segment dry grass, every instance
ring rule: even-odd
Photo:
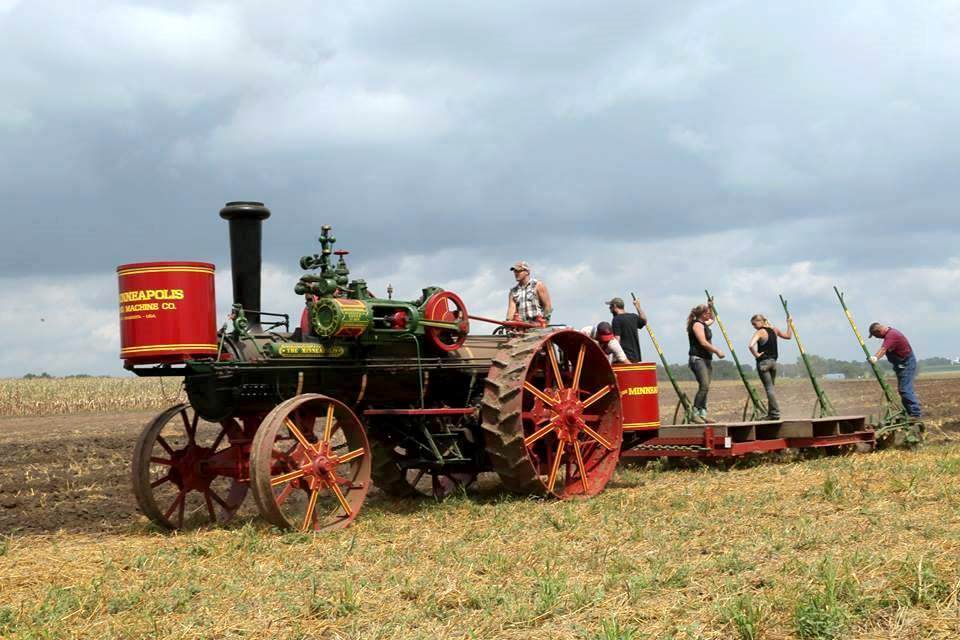
[[[456,638],[711,639],[960,638],[960,445],[942,440],[918,451],[749,463],[724,471],[713,468],[621,467],[608,489],[594,500],[562,503],[509,497],[487,478],[475,492],[440,503],[371,496],[353,529],[319,536],[279,532],[247,518],[228,528],[162,534],[134,514],[123,475],[143,413],[110,417],[96,416],[0,420],[0,433],[15,486],[0,491],[0,509],[50,525],[28,531],[0,530],[0,638]],[[949,426],[958,418],[956,384],[919,386],[934,420]],[[837,383],[829,389],[839,410],[875,404],[876,389],[857,383]],[[77,380],[69,393],[88,397],[84,410],[120,408],[118,386],[99,398],[90,390],[101,380]],[[718,413],[739,411],[743,393],[733,384],[718,384],[710,406]],[[808,411],[810,393],[786,382],[782,394],[797,415]],[[60,381],[28,381],[52,384],[48,402],[30,390],[37,412],[56,412]],[[134,393],[138,409],[169,405],[172,399]],[[123,380],[121,384],[153,386],[157,381]],[[41,501],[22,497],[22,491],[40,493]]]
[[[0,379],[0,416],[20,416],[53,415],[96,412],[100,413],[139,410],[160,410],[176,402],[180,392],[181,381],[178,377],[169,379],[125,377],[121,378],[15,379]]]
[[[490,488],[442,503],[372,498],[352,530],[319,536],[275,532],[252,520],[233,527],[164,535],[139,522],[110,537],[66,532],[43,536],[6,536],[0,548],[0,635],[13,638],[44,637],[492,638],[956,638],[960,633],[960,517],[960,447],[946,444],[914,452],[892,452],[770,464],[726,471],[707,468],[668,471],[656,466],[620,469],[614,485],[593,501],[561,503],[509,498]]]

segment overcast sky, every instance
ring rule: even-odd
[[[298,314],[303,302],[293,294],[299,256],[316,252],[320,225],[332,224],[354,272],[380,294],[392,283],[397,297],[414,298],[429,283],[458,291],[472,312],[503,316],[512,261],[526,259],[554,293],[556,320],[578,326],[605,319],[607,298],[638,293],[672,361],[685,360],[684,316],[709,287],[744,360],[751,313],[762,312],[782,324],[777,292],[788,298],[809,351],[846,360],[862,356],[832,291],[839,284],[863,329],[874,319],[902,328],[921,357],[960,355],[953,327],[960,308],[960,230],[960,4],[955,0],[905,2],[543,2],[327,3],[291,0],[281,6],[257,2],[69,2],[0,0],[0,328],[8,343],[0,353],[0,375],[18,376],[30,371],[120,373],[115,266],[128,262],[164,259],[208,260],[217,264],[220,310],[230,305],[227,228],[216,213],[226,200],[261,199],[274,211],[264,228],[265,308]],[[780,359],[793,362],[796,348],[786,347]]]

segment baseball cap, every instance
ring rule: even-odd
[[[608,306],[614,306],[618,308],[624,308],[625,304],[623,299],[619,297],[615,297],[610,300],[603,303]]]
[[[601,322],[597,324],[595,334],[597,340],[601,342],[607,342],[614,338],[612,327],[609,322]]]
[[[529,264],[525,261],[519,261],[509,268],[512,271],[530,271]]]

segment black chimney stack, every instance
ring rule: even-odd
[[[259,331],[260,327],[262,243],[262,221],[270,216],[270,211],[260,202],[248,202],[239,201],[227,203],[220,211],[220,216],[229,221],[230,235],[231,265],[234,303],[252,311],[245,312],[251,331]]]

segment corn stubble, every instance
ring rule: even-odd
[[[20,417],[70,414],[77,413],[111,413],[127,411],[152,410],[159,411],[177,402],[177,398],[182,397],[180,378],[163,379],[149,378],[81,377],[83,378],[68,378],[0,379],[0,416]]]
[[[170,534],[154,530],[131,508],[129,522],[113,529],[64,521],[61,529],[33,533],[0,532],[0,637],[161,638],[450,638],[715,639],[960,638],[960,445],[943,432],[921,450],[750,463],[724,470],[709,467],[621,466],[605,492],[588,501],[559,502],[507,496],[493,479],[482,477],[478,487],[441,503],[372,495],[353,528],[321,536],[276,531],[254,518],[240,518],[228,528],[205,528]],[[955,419],[954,392],[940,395],[949,402],[929,408],[945,425]],[[736,407],[738,395],[719,384],[715,400]]]

